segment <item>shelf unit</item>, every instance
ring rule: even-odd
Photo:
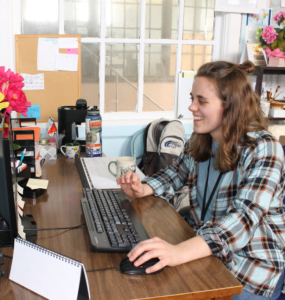
[[[255,75],[257,76],[256,83],[255,91],[260,97],[261,95],[262,86],[263,76],[265,74],[269,74],[271,75],[278,74],[282,75],[285,74],[285,67],[275,67],[259,66],[255,66],[255,69],[253,75]]]

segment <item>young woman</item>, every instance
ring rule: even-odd
[[[265,120],[259,105],[259,97],[253,92],[247,73],[254,71],[254,65],[248,61],[241,65],[220,61],[205,64],[198,71],[193,84],[189,109],[194,115],[194,132],[180,157],[165,169],[140,181],[137,174],[127,173],[117,180],[124,192],[131,197],[138,198],[150,195],[158,196],[169,201],[173,198],[175,192],[185,185],[189,186],[189,199],[190,211],[187,222],[197,232],[195,237],[177,245],[172,245],[156,237],[142,242],[129,252],[128,257],[132,262],[142,253],[147,252],[135,262],[137,266],[154,257],[158,257],[160,261],[146,271],[151,273],[165,266],[174,266],[193,260],[212,255],[220,258],[233,274],[243,285],[243,293],[232,298],[235,299],[277,299],[281,292],[284,279],[285,221],[283,200],[284,178],[284,161],[282,145],[266,130]]]

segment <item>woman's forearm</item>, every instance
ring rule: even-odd
[[[179,260],[180,260],[178,264],[182,264],[191,261],[212,255],[212,251],[211,249],[202,237],[198,235],[193,238],[192,238],[177,245],[177,249],[179,253]]]
[[[154,190],[147,184],[143,184],[143,187],[144,193],[143,197],[147,196],[154,195]]]

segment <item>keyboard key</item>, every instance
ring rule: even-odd
[[[101,226],[98,226],[97,231],[99,233],[103,233],[104,232]]]
[[[118,246],[121,248],[131,248],[132,247],[130,243],[129,242],[125,242],[125,241],[121,243],[119,242]]]
[[[115,223],[117,224],[121,224],[121,222],[119,218],[120,217],[114,216]]]

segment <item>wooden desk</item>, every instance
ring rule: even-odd
[[[143,276],[125,275],[121,274],[119,269],[87,273],[91,294],[91,299],[106,299],[110,300],[155,298],[162,299],[231,299],[234,294],[241,293],[242,287],[239,282],[217,258],[209,257],[171,268],[167,267],[160,274]],[[43,179],[49,179],[49,184],[47,192],[35,200],[31,199],[25,199],[26,203],[23,211],[27,214],[32,214],[37,223],[38,228],[47,228],[75,226],[85,222],[81,209],[79,200],[82,196],[82,185],[74,161],[65,159],[59,155],[58,159],[54,163],[46,162],[43,166]],[[79,261],[85,265],[86,270],[118,266],[122,259],[126,257],[126,253],[97,253],[91,252],[86,228],[84,226],[78,229],[54,231],[42,231],[38,232],[37,244]],[[150,237],[158,236],[171,243],[176,244],[194,236],[194,232],[167,202],[157,197],[146,197],[148,198],[132,200],[132,204],[145,227]],[[44,299],[38,295],[8,279],[12,260],[4,257],[3,269],[6,274],[0,281],[0,299],[8,300],[13,299]],[[2,253],[12,256],[13,248],[1,248]]]

